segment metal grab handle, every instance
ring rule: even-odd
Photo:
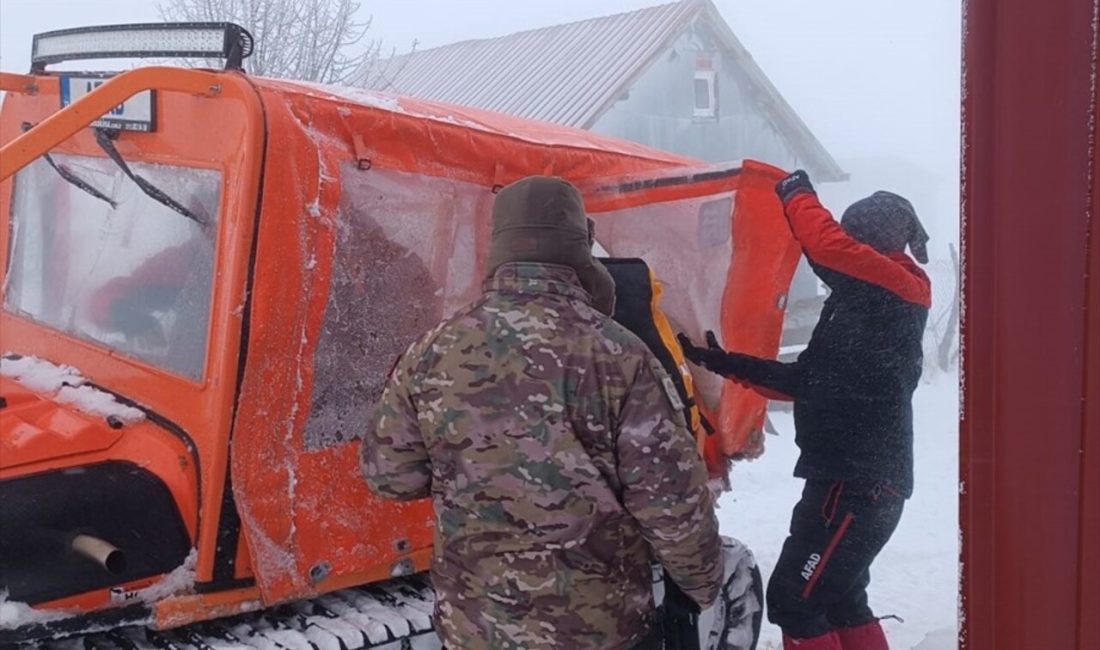
[[[112,78],[0,148],[0,181],[5,180],[134,95],[149,90],[173,91],[212,96],[220,93],[219,74],[162,66],[154,66],[127,71]]]

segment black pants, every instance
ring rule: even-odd
[[[767,589],[768,618],[789,636],[800,639],[818,636],[834,628],[858,626],[876,620],[868,604],[866,589],[870,581],[869,567],[896,529],[906,500],[888,482],[868,483],[820,480],[807,480],[801,499],[794,509],[790,529]]]
[[[630,650],[663,650],[664,644],[663,634],[660,625],[656,625],[651,630],[649,634],[630,648]]]

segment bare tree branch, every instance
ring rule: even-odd
[[[348,83],[370,79],[380,60],[381,42],[365,38],[372,22],[355,20],[362,3],[358,0],[159,0],[158,9],[163,19],[173,21],[213,22],[220,21],[238,23],[252,33],[255,43],[253,54],[246,62],[247,68],[256,75],[330,83]],[[206,60],[186,62],[204,67],[216,67],[219,62]]]

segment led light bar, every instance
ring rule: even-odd
[[[32,72],[41,72],[47,64],[70,60],[110,58],[163,58],[186,57],[223,58],[227,60],[226,68],[239,68],[241,60],[253,52],[253,39],[247,30],[233,23],[144,23],[87,27],[46,32],[34,36],[32,48]]]

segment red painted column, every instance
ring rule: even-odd
[[[1100,458],[1100,324],[1096,253],[1095,150],[1089,121],[1095,114],[1095,0],[968,0],[965,53],[963,229],[965,311],[962,326],[961,496],[963,621],[961,647],[979,650],[1096,649],[1097,598],[1097,475]]]
[[[1093,118],[1094,130],[1091,134],[1091,190],[1089,210],[1090,226],[1088,258],[1087,311],[1085,350],[1086,359],[1083,446],[1081,458],[1081,521],[1079,579],[1079,600],[1077,617],[1079,648],[1100,648],[1100,632],[1096,612],[1100,612],[1100,137],[1095,129],[1100,129],[1100,85],[1096,76],[1100,66],[1100,33],[1094,33],[1093,70]],[[1095,6],[1094,30],[1100,20],[1100,1]]]

